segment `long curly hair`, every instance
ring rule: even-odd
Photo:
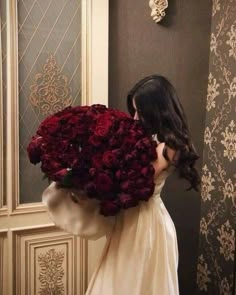
[[[158,75],[152,75],[141,80],[129,91],[127,98],[127,104],[129,112],[133,117],[137,111],[140,120],[151,135],[156,135],[160,142],[165,142],[166,145],[178,152],[178,156],[176,160],[171,163],[175,166],[176,170],[181,178],[185,178],[190,184],[190,187],[186,190],[195,189],[197,192],[200,182],[199,174],[195,167],[195,162],[199,157],[193,144],[189,130],[187,120],[182,106],[175,89],[165,77]],[[162,153],[168,162],[169,161],[167,153]],[[136,110],[135,110],[134,103],[135,101]]]

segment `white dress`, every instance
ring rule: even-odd
[[[177,271],[178,263],[178,251],[175,227],[169,214],[160,196],[161,190],[170,171],[166,170],[157,177],[154,195],[150,198],[148,202],[141,202],[139,206],[122,211],[116,218],[113,217],[109,218],[99,215],[98,204],[94,201],[83,200],[79,204],[75,204],[70,197],[65,199],[65,193],[71,194],[70,190],[60,189],[56,189],[55,183],[52,183],[44,193],[43,198],[48,206],[50,215],[55,224],[69,232],[76,234],[89,239],[96,239],[107,234],[107,241],[104,250],[97,268],[92,277],[87,290],[86,295],[179,295]]]

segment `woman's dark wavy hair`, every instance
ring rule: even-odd
[[[179,100],[175,89],[169,81],[165,77],[157,75],[152,75],[141,80],[129,91],[127,98],[127,104],[129,112],[133,117],[135,113],[133,102],[134,99],[139,118],[145,127],[152,135],[156,134],[159,141],[161,142],[165,142],[167,146],[177,151],[178,151],[178,158],[173,163],[180,177],[185,179],[192,185],[187,189],[189,190],[193,188],[197,191],[200,183],[200,178],[198,172],[194,166],[197,159],[199,158],[193,145],[186,118],[183,108]],[[163,153],[164,157],[169,161],[167,153]]]

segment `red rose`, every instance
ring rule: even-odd
[[[127,178],[127,174],[122,170],[117,170],[115,174],[115,175],[118,181],[119,179],[119,181],[122,180],[123,180]]]
[[[60,118],[59,118],[55,116],[52,116],[46,119],[41,123],[37,132],[37,134],[43,137],[47,137],[48,135],[52,135],[57,133],[59,131],[60,127]]]
[[[91,168],[89,169],[89,173],[91,176],[95,176],[96,172],[96,168]]]
[[[111,190],[112,188],[113,182],[111,178],[106,174],[104,173],[100,173],[96,178],[95,182],[96,184],[97,190],[103,192],[107,192]]]
[[[100,153],[96,154],[92,157],[92,167],[97,168],[101,168],[102,164],[102,154]]]
[[[130,169],[137,171],[140,171],[142,167],[140,163],[141,162],[139,162],[136,160],[132,161],[132,163],[130,165]]]
[[[96,136],[103,137],[107,136],[109,132],[109,127],[100,125],[98,126],[96,126],[95,131],[96,132],[94,132]]]
[[[92,109],[95,110],[100,113],[104,113],[107,109],[105,105],[98,104],[94,104],[93,106],[92,104]]]
[[[113,148],[116,147],[120,147],[122,143],[122,138],[117,136],[112,136],[109,141],[108,145]]]
[[[148,201],[148,199],[152,196],[154,192],[154,186],[155,188],[154,184],[152,187],[148,188],[149,187],[145,188],[145,187],[141,189],[140,189],[134,193],[135,197],[139,198],[141,200]]]
[[[97,119],[96,126],[94,133],[97,136],[102,137],[106,137],[111,129],[112,125],[112,119],[110,115],[106,113],[103,115],[99,115],[101,116]]]
[[[27,148],[28,158],[29,156],[30,161],[32,164],[36,164],[40,162],[41,160],[42,149],[42,145],[44,141],[45,140],[41,137],[32,137],[32,139],[30,143]]]
[[[43,154],[41,158],[42,163],[41,168],[43,172],[51,174],[58,170],[62,169],[61,162],[59,162],[53,159],[50,154]]]
[[[127,193],[131,193],[134,189],[135,185],[133,181],[129,180],[125,180],[127,181],[122,182],[120,186],[122,191]]]
[[[101,139],[100,141],[99,137],[92,135],[91,135],[88,140],[88,143],[96,147],[100,145],[101,143]]]
[[[101,208],[100,213],[105,216],[113,216],[117,214],[120,210],[120,206],[118,202],[113,200],[114,201],[109,200],[105,200],[101,202],[100,207]]]
[[[111,151],[106,151],[103,155],[103,164],[107,166],[107,167],[111,167],[115,165],[117,163],[116,158],[113,152]]]
[[[154,175],[155,170],[153,166],[152,165],[148,165],[150,166],[144,167],[141,169],[141,173],[144,177],[148,178],[152,178]]]
[[[128,179],[132,180],[133,179],[137,177],[137,174],[140,173],[134,170],[129,170],[128,175]]]
[[[89,182],[87,185],[86,183],[85,190],[87,194],[90,198],[94,198],[97,197],[97,192],[98,194],[96,186],[94,182]]]
[[[62,181],[68,172],[68,170],[69,169],[66,168],[62,169],[57,172],[53,174],[54,181],[62,182]]]
[[[135,207],[138,203],[138,199],[136,199],[133,195],[129,194],[127,194],[123,193],[119,195],[119,198],[122,208],[127,209],[131,207]]]

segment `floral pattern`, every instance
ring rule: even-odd
[[[216,104],[215,103],[215,98],[221,93],[216,89],[218,89],[220,85],[217,83],[215,77],[214,79],[212,73],[210,73],[209,76],[208,86],[207,97],[207,105],[206,107],[208,112],[209,110],[210,112],[211,108],[215,108]]]
[[[215,54],[216,54],[218,43],[216,37],[214,33],[211,34],[210,49],[212,52],[213,50]]]
[[[213,0],[212,15],[212,24],[210,44],[210,50],[209,71],[206,106],[206,119],[204,135],[204,145],[201,194],[202,200],[201,208],[200,231],[199,253],[197,269],[197,280],[198,290],[197,294],[216,294],[229,295],[233,294],[235,254],[236,204],[236,183],[235,179],[236,141],[235,103],[236,91],[236,24],[235,20],[236,10],[236,0]]]
[[[205,218],[203,217],[200,222],[200,233],[203,235],[207,235],[208,231],[208,225]]]
[[[224,157],[227,157],[231,163],[236,157],[236,126],[233,120],[232,120],[229,125],[229,126],[225,128],[225,132],[220,133],[222,134],[224,138],[221,142],[224,146]]]
[[[202,184],[201,190],[202,200],[204,201],[211,200],[211,191],[213,191],[215,187],[214,188],[213,182],[214,184],[215,180],[212,176],[212,174],[208,169],[206,165],[203,167]]]
[[[197,277],[197,283],[199,287],[200,291],[201,290],[207,291],[207,285],[210,281],[210,280],[209,276],[210,272],[208,269],[207,262],[206,264],[204,257],[203,259],[203,255],[202,254],[199,258],[197,270],[198,270]]]
[[[231,30],[227,33],[227,35],[229,38],[227,42],[225,43],[227,44],[231,47],[229,51],[229,55],[230,57],[232,56],[236,61],[236,24],[235,24],[231,26]]]
[[[219,234],[217,237],[217,239],[220,243],[220,253],[224,256],[225,260],[234,260],[235,242],[234,238],[235,236],[235,232],[232,227],[228,219],[227,222],[221,226],[221,228],[216,230],[220,233]]]
[[[218,12],[216,11],[220,11],[221,6],[220,5],[220,0],[213,0],[212,17],[213,16]]]
[[[225,295],[230,294],[230,286],[228,281],[227,278],[225,278],[221,281],[220,286],[220,295]]]
[[[223,189],[224,199],[228,198],[231,199],[235,206],[236,192],[236,183],[233,184],[232,180],[230,179],[228,179],[225,184],[224,188]]]

